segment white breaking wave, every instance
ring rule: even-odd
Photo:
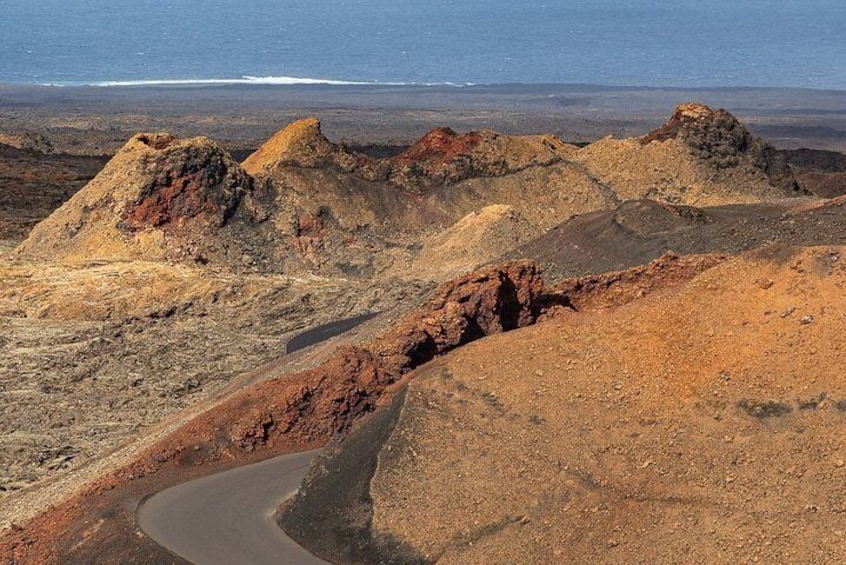
[[[246,75],[240,78],[226,79],[173,79],[149,80],[102,81],[83,83],[82,86],[109,87],[157,86],[223,85],[328,85],[351,86],[450,86],[456,87],[469,86],[473,84],[441,83],[388,82],[372,81],[349,81],[326,79],[280,76],[270,76],[262,77]],[[73,86],[75,83],[46,83],[42,86]]]

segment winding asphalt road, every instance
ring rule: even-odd
[[[288,537],[275,521],[274,515],[279,505],[297,491],[316,451],[286,455],[202,478],[169,488],[154,495],[145,501],[138,510],[137,521],[142,530],[163,547],[195,565],[310,565],[327,563],[308,552]],[[376,315],[368,314],[334,322],[310,330],[292,339],[287,346],[288,353],[320,342],[345,332]]]
[[[288,537],[275,521],[274,514],[278,506],[297,491],[310,463],[318,451],[311,451],[283,456],[185,483],[159,492],[143,503],[138,512],[138,524],[152,539],[175,554],[197,565],[307,565],[327,563],[308,552]]]

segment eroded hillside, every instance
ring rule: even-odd
[[[843,480],[845,449],[842,431],[846,390],[842,377],[842,354],[836,345],[846,323],[841,298],[846,275],[841,247],[800,249],[777,246],[721,264],[677,288],[600,313],[566,313],[530,328],[473,343],[419,370],[388,428],[362,428],[358,433],[385,438],[375,458],[365,504],[353,510],[337,473],[347,473],[344,441],[316,469],[281,522],[319,555],[349,560],[348,547],[362,547],[361,532],[369,530],[368,560],[382,556],[407,563],[574,562],[630,563],[723,562],[837,562],[845,557],[839,529],[844,501]],[[313,504],[334,504],[339,508],[321,513]],[[355,541],[344,536],[357,531]]]

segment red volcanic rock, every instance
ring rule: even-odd
[[[456,182],[473,177],[495,177],[518,171],[531,166],[541,166],[557,163],[570,148],[553,135],[533,136],[506,136],[487,130],[460,135],[448,128],[435,128],[407,150],[389,161],[391,180],[399,184],[407,184],[429,179],[441,182]]]
[[[529,261],[516,261],[500,266],[486,267],[444,285],[429,302],[401,322],[391,331],[367,346],[342,348],[321,365],[293,379],[300,385],[283,388],[278,396],[271,394],[267,402],[252,402],[258,412],[249,414],[232,427],[232,443],[248,450],[273,439],[274,434],[292,434],[312,440],[345,432],[361,416],[373,410],[384,391],[414,369],[437,356],[482,337],[530,325],[537,318],[543,283],[539,267]]]
[[[216,227],[222,226],[240,202],[244,188],[250,185],[250,178],[220,150],[212,146],[196,145],[174,146],[172,136],[143,136],[140,140],[161,153],[152,158],[149,164],[152,174],[141,189],[134,202],[127,205],[122,216],[123,224],[130,229],[137,230],[153,227],[159,227],[182,220],[197,219]]]
[[[396,166],[405,166],[418,165],[436,172],[460,158],[469,156],[483,141],[482,135],[478,132],[471,132],[463,135],[459,135],[449,127],[441,127],[432,130],[412,146],[393,160]]]
[[[295,233],[296,236],[318,236],[323,235],[325,231],[325,227],[322,219],[318,216],[303,214],[296,218]]]
[[[284,378],[264,383],[261,389],[233,398],[191,424],[184,433],[197,440],[213,429],[228,430],[230,447],[250,452],[285,436],[300,441],[319,441],[347,431],[361,416],[374,410],[387,390],[414,369],[437,356],[482,337],[530,325],[539,313],[543,283],[539,267],[529,261],[516,261],[500,266],[486,267],[442,286],[430,301],[397,325],[393,330],[365,346],[342,347],[320,366],[290,378]]]
[[[134,135],[115,155],[95,178],[32,230],[28,238],[15,252],[22,256],[48,260],[111,259],[146,259],[199,260],[216,250],[228,248],[230,256],[240,257],[243,237],[224,234],[222,229],[242,209],[242,218],[251,221],[256,217],[252,207],[242,206],[247,196],[253,194],[253,179],[213,141],[202,137],[181,140],[163,132]],[[225,253],[216,260],[226,260]]]
[[[302,400],[307,398],[318,404],[310,408],[316,414],[332,414],[331,423],[325,431],[335,433],[346,430],[361,415],[374,409],[377,400],[386,387],[396,382],[417,367],[444,353],[482,337],[530,325],[535,322],[539,309],[539,299],[543,291],[543,282],[539,267],[528,261],[514,261],[504,265],[487,267],[445,284],[427,304],[401,322],[391,331],[368,346],[344,348],[317,370],[322,376],[320,386],[303,394]]]

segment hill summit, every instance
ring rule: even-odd
[[[667,122],[659,128],[640,138],[641,143],[645,145],[654,141],[661,142],[672,139],[678,140],[689,147],[697,157],[721,169],[733,167],[747,163],[753,167],[763,170],[773,185],[788,192],[797,192],[799,188],[788,167],[787,160],[770,145],[759,138],[753,136],[743,124],[733,115],[724,109],[714,110],[704,105],[690,102],[678,105]]]
[[[505,254],[531,235],[588,212],[613,209],[622,202],[644,198],[676,204],[707,206],[775,200],[802,193],[782,154],[753,135],[728,111],[691,103],[679,105],[664,126],[643,137],[619,140],[608,137],[581,149],[551,135],[507,135],[488,130],[460,133],[445,127],[433,129],[400,154],[378,159],[327,140],[316,117],[296,121],[278,132],[240,165],[207,137],[181,140],[164,133],[137,134],[121,149],[96,178],[37,227],[17,250],[18,256],[42,260],[80,261],[141,259],[198,262],[279,272],[366,277],[423,265],[422,273],[454,272],[454,261],[446,271],[416,259],[443,255],[444,249],[463,249],[481,261],[491,260],[482,243],[463,244],[429,239],[439,234],[484,233],[495,224],[497,251]],[[497,216],[492,210],[507,210],[509,214]],[[488,206],[488,214],[474,216]]]
[[[240,210],[244,198],[252,192],[252,179],[215,143],[204,137],[182,140],[165,133],[142,133],[131,138],[93,180],[50,216],[35,227],[29,236],[16,251],[18,255],[41,260],[140,259],[174,259],[191,258],[202,261],[205,255],[219,253],[225,246],[218,235]]]
[[[356,158],[342,147],[331,142],[323,135],[320,122],[317,118],[311,117],[296,121],[279,131],[243,162],[244,169],[252,175],[259,175],[281,165],[288,165],[314,168],[331,164],[341,165],[346,169],[352,169]]]

